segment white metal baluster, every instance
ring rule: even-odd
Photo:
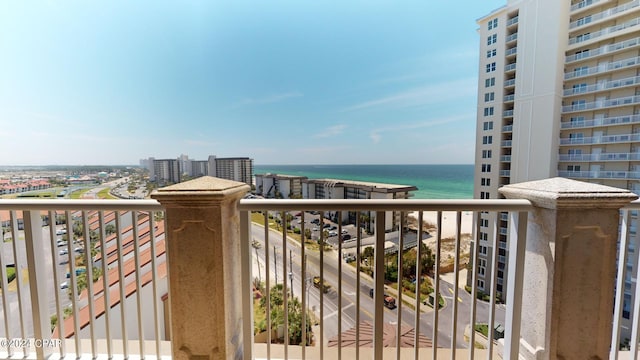
[[[94,358],[97,358],[97,348],[95,332],[95,312],[94,303],[95,301],[93,287],[93,265],[91,233],[90,225],[87,212],[83,210],[83,227],[84,245],[85,267],[85,274],[80,275],[86,277],[87,291],[87,296],[89,311],[89,322],[90,338],[91,350]]]
[[[18,306],[18,310],[20,322],[20,334],[22,339],[26,339],[25,318],[23,292],[22,264],[19,261],[20,257],[19,255],[21,249],[17,246],[19,238],[18,231],[18,219],[15,211],[11,211],[10,216],[13,230],[12,235],[12,241],[14,261],[17,288]],[[23,227],[27,225],[23,223]]]
[[[51,334],[50,327],[50,319],[48,306],[47,275],[47,271],[45,268],[46,261],[43,247],[44,243],[42,228],[42,219],[39,211],[23,211],[23,217],[25,236],[25,241],[26,255],[29,278],[29,285],[31,300],[31,307],[33,323],[33,334],[36,339],[49,339]],[[36,354],[37,358],[42,359],[50,355],[52,351],[51,347],[45,346],[35,346]],[[25,347],[25,355],[27,352],[28,347]]]
[[[504,358],[517,359],[519,355],[520,332],[522,303],[523,280],[524,272],[524,263],[526,244],[527,220],[528,212],[510,212],[509,231],[509,253],[508,266],[509,274],[507,278],[507,287],[510,291],[507,292],[507,307],[505,315],[505,329]]]
[[[144,327],[142,313],[142,271],[140,257],[140,245],[139,226],[138,221],[139,219],[137,211],[131,211],[131,216],[133,228],[132,228],[134,251],[134,260],[136,272],[135,276],[136,288],[137,318],[139,346],[140,356],[143,360],[145,356]]]
[[[471,326],[469,346],[469,359],[471,360],[475,358],[475,330],[477,307],[477,284],[478,258],[480,243],[480,221],[482,212],[477,212],[475,215],[475,225],[473,239],[474,239],[473,248],[472,259],[469,260],[472,262],[471,272],[472,271],[471,292],[470,296],[471,298],[471,305],[470,322]]]
[[[270,359],[271,357],[271,325],[271,296],[270,273],[269,269],[270,265],[270,258],[269,253],[270,249],[269,244],[269,224],[268,211],[264,211],[264,232],[265,246],[264,250],[265,254],[265,288],[267,300],[266,303],[266,319],[267,341],[267,358]],[[274,269],[274,273],[278,270]]]
[[[499,252],[499,243],[498,239],[499,235],[499,229],[498,225],[499,217],[495,216],[492,225],[493,231],[492,244],[491,279],[490,298],[489,311],[488,332],[487,336],[488,340],[488,346],[487,359],[491,359],[493,355],[494,327],[495,327],[496,307],[495,308],[496,300],[497,273],[498,269],[497,267]]]
[[[355,358],[359,360],[359,352],[360,346],[359,342],[360,336],[360,327],[361,291],[361,231],[357,230],[356,235],[356,300],[356,339]],[[360,229],[361,224],[360,220],[360,216],[356,216],[356,228]],[[342,237],[341,226],[340,228],[339,236]],[[375,303],[374,305],[374,312],[375,310]],[[338,241],[342,241],[341,239]]]
[[[397,283],[398,293],[397,310],[396,315],[397,313],[396,343],[396,359],[400,359],[402,340],[402,304],[403,282],[402,284],[403,276],[403,262],[404,240],[402,226],[400,226],[398,245],[398,251],[397,272],[398,276]],[[415,312],[418,313],[419,309],[420,298],[419,295],[416,299],[416,307]],[[419,269],[419,259],[416,259],[416,265]],[[396,216],[393,212],[391,216]],[[415,332],[418,333],[417,327]],[[419,246],[419,240],[418,242],[418,248]]]
[[[49,234],[51,246],[50,250],[52,261],[52,270],[54,282],[54,294],[56,307],[57,327],[59,331],[59,339],[64,339],[64,316],[62,311],[59,285],[58,281],[60,273],[58,272],[59,256],[57,249],[56,226],[57,214],[53,211],[48,211],[49,221]],[[59,352],[59,356],[62,358],[65,354],[65,344],[62,340]],[[0,268],[2,268],[2,264],[0,261]],[[2,252],[1,247],[0,249],[0,255]]]
[[[440,290],[440,265],[442,226],[442,212],[438,210],[437,215],[436,247],[435,258],[434,285],[434,302],[433,325],[432,350],[432,359],[437,359],[438,337],[439,306]],[[420,227],[422,227],[422,223],[420,223]]]
[[[414,339],[414,359],[419,360],[419,351],[420,317],[421,314],[420,309],[420,292],[422,281],[422,270],[421,263],[423,255],[421,251],[423,235],[422,223],[423,217],[423,212],[421,209],[418,213],[417,247],[416,262],[416,285],[415,296],[417,300],[414,319],[414,326],[415,330]],[[404,224],[401,224],[401,229],[404,229]],[[401,222],[405,217],[401,216]],[[437,307],[434,307],[435,311],[437,312]],[[437,306],[436,302],[435,306]]]
[[[82,354],[80,336],[80,312],[78,300],[79,300],[78,283],[76,271],[76,266],[73,247],[74,241],[74,221],[70,211],[65,211],[66,219],[67,250],[68,253],[69,265],[69,283],[71,290],[71,300],[73,315],[73,322],[75,346],[76,355]]]
[[[320,359],[324,359],[324,293],[324,251],[325,241],[322,229],[318,232],[320,232],[320,249],[319,253],[320,289],[320,337],[319,347],[320,353]],[[320,228],[324,223],[323,221],[324,217],[324,212],[322,211],[318,214],[320,214]]]
[[[383,338],[384,316],[383,304],[384,302],[384,263],[385,223],[385,212],[380,210],[375,212],[375,250],[375,278],[374,304],[375,308],[374,315],[374,340],[373,344],[374,350],[374,360],[382,360],[383,356]]]
[[[285,338],[284,347],[284,358],[288,359],[289,331],[289,309],[288,304],[289,300],[287,282],[287,244],[286,211],[280,212],[282,231],[282,263],[283,285],[282,290],[283,308],[284,334]]]
[[[305,252],[305,211],[301,211],[301,221],[300,219],[301,227],[301,260],[302,264],[301,275],[301,287],[302,309],[303,313],[302,320],[302,338],[303,342],[302,351],[302,360],[306,359],[306,349],[308,336],[307,331],[307,319],[308,313],[306,293],[306,287],[311,285],[307,283],[307,274],[306,270],[307,264],[307,258]]]
[[[126,289],[125,278],[124,257],[122,229],[122,215],[120,212],[116,212],[116,218],[115,218],[117,233],[116,240],[117,244],[118,258],[119,288],[121,321],[122,334],[122,343],[124,360],[129,358],[128,333],[126,323],[127,315],[125,303],[126,299],[125,287]]]
[[[338,360],[342,359],[342,300],[343,296],[342,285],[342,276],[344,256],[343,253],[342,242],[340,238],[341,234],[341,220],[338,220],[338,272],[339,279],[338,284]],[[341,215],[339,211],[336,218],[341,219]]]
[[[107,353],[110,360],[113,356],[113,342],[111,330],[111,310],[110,293],[109,280],[108,257],[106,241],[106,235],[104,211],[99,211],[99,225],[100,233],[99,237],[100,241],[100,257],[102,265],[103,293],[105,324],[105,329]]]
[[[251,237],[251,211],[240,211],[240,234],[241,242],[240,246],[241,254],[242,284],[244,284],[242,290],[243,332],[243,357],[249,359],[253,359],[254,330],[253,301],[254,297],[252,289],[252,256],[250,251]],[[160,336],[158,332],[156,335],[157,343],[160,344]],[[158,345],[157,354],[160,359],[160,349]],[[154,284],[156,283],[157,276],[154,272]],[[152,233],[152,238],[155,245],[155,234]],[[155,284],[154,287],[154,298],[158,296],[155,293]],[[259,260],[256,256],[256,261],[259,267]],[[155,252],[152,256],[155,262]],[[164,259],[168,259],[167,254]],[[156,317],[158,313],[156,309]]]
[[[457,210],[456,215],[456,228],[455,243],[454,266],[454,277],[452,307],[452,324],[451,347],[451,353],[452,359],[455,359],[457,344],[457,330],[458,308],[458,298],[459,284],[458,277],[459,271],[460,249],[461,238],[460,234],[461,228],[461,212]]]
[[[624,294],[626,271],[626,266],[628,255],[629,234],[630,218],[630,210],[621,210],[621,222],[620,239],[618,257],[617,279],[614,312],[614,321],[612,331],[612,340],[610,352],[610,359],[615,360],[618,358],[618,350],[620,342],[620,334],[622,313],[624,302]]]
[[[640,338],[640,332],[638,327],[640,326],[640,286],[636,285],[635,290],[633,310],[632,329],[630,345],[631,345],[631,351],[632,359],[638,359],[638,353],[639,347],[638,342]],[[619,261],[618,267],[626,268],[626,262],[623,263]],[[631,221],[628,221],[625,227],[624,225],[622,229],[627,229],[631,225]],[[624,293],[624,285],[622,285],[618,288],[623,288],[622,292]],[[626,248],[624,250],[625,254],[627,253]],[[624,283],[624,276],[622,280]]]
[[[0,276],[1,286],[0,292],[2,295],[2,303],[3,311],[2,315],[4,322],[4,328],[5,332],[4,335],[6,339],[12,339],[12,332],[10,328],[11,321],[12,315],[10,311],[10,308],[7,297],[8,290],[8,283],[6,273],[7,265],[4,260],[4,255],[7,250],[4,237],[0,242],[0,271],[2,271],[2,275]],[[8,346],[7,351],[8,358],[13,356],[13,350]],[[18,229],[13,227],[13,224],[11,224],[11,234],[15,233]],[[15,267],[15,261],[14,264]]]

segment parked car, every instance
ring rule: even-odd
[[[328,232],[329,236],[330,237],[336,236],[339,234],[335,231],[333,230]]]
[[[68,250],[67,249],[63,249],[59,251],[59,255],[66,255],[68,254]]]
[[[85,268],[78,268],[74,270],[77,277],[78,276],[81,274],[87,273]],[[67,272],[66,274],[66,278],[70,278],[70,272]]]
[[[347,234],[342,234],[340,238],[341,238],[341,241],[346,241],[351,239],[351,235]]]
[[[64,283],[63,281],[60,285],[60,289],[66,289],[70,286],[68,286],[68,282],[66,280]]]

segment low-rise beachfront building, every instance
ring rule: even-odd
[[[302,182],[302,197],[309,199],[407,199],[413,196],[412,191],[416,191],[417,187],[410,185],[400,185],[347,180],[331,179],[307,179]],[[356,223],[358,212],[343,212],[339,220],[336,212],[330,212],[324,215],[334,221],[340,221],[343,223]],[[386,217],[385,231],[398,230],[401,222],[400,213],[395,216],[389,212]],[[373,229],[373,216],[368,212],[359,213],[362,226],[369,230]]]
[[[300,176],[277,174],[268,173],[264,174],[255,174],[255,190],[256,194],[268,198],[281,198],[285,199],[298,198],[302,198],[302,182],[309,179],[304,176]]]

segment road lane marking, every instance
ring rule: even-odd
[[[338,314],[338,310],[335,310],[329,314],[325,315],[323,319],[326,321],[329,318],[337,315]],[[342,308],[342,312],[343,311],[355,305],[352,303],[350,303],[350,304]]]

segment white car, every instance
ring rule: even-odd
[[[63,249],[59,251],[59,255],[66,255],[68,254],[68,250],[67,249]]]
[[[68,282],[66,281],[60,284],[60,289],[67,289],[68,287]]]

